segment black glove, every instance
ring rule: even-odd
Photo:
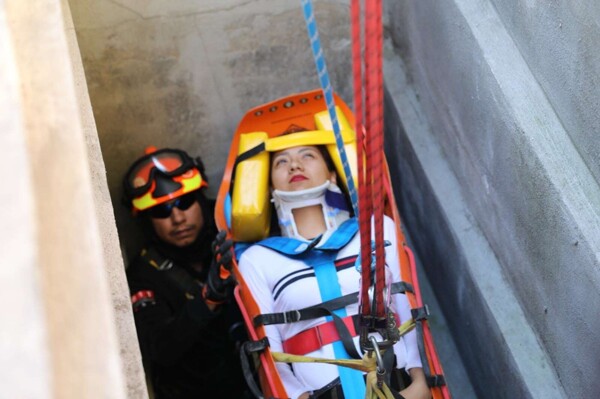
[[[213,259],[209,271],[205,287],[203,293],[204,299],[214,303],[223,303],[230,297],[231,293],[230,289],[235,284],[235,280],[231,272],[232,268],[233,254],[232,250],[233,246],[233,241],[226,238],[226,232],[220,230],[212,244]]]

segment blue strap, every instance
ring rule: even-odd
[[[358,231],[358,223],[356,218],[351,218],[346,221],[340,226],[337,229],[328,239],[328,240],[317,248],[320,250],[333,250],[337,251],[347,245],[351,239],[355,236]]]
[[[282,237],[270,237],[257,244],[291,257],[302,259],[304,263],[313,268],[318,284],[322,303],[342,296],[335,265],[335,261],[338,251],[350,242],[358,231],[358,224],[356,218],[351,218],[346,221],[328,238],[326,242],[310,251],[306,251],[312,244],[292,238]],[[338,366],[338,370],[345,399],[361,399],[365,397],[366,389],[363,377],[361,372],[344,367]],[[334,354],[336,359],[351,359],[340,340],[333,343]],[[345,308],[341,308],[332,312],[342,318],[346,316]],[[332,320],[332,316],[326,316],[328,321]]]
[[[264,239],[256,244],[273,250],[290,257],[295,257],[305,255],[305,251],[309,248],[316,246],[309,243],[294,238],[275,236]],[[344,247],[354,236],[358,231],[358,224],[356,218],[351,218],[346,221],[328,238],[326,242],[320,245],[317,249],[324,251],[337,251]]]
[[[234,250],[236,258],[239,262],[243,253],[244,252],[253,245],[252,243],[242,242],[236,242],[234,245]]]
[[[322,302],[324,302],[341,297],[342,293],[338,280],[335,264],[336,253],[322,252],[318,251],[311,256],[311,263],[315,262],[313,267],[319,287]],[[344,367],[338,366],[338,370],[345,399],[361,399],[365,397],[366,389],[362,373],[359,371]],[[352,359],[345,349],[341,341],[335,341],[333,345],[334,354],[336,359]],[[342,318],[348,316],[344,307],[333,311],[333,313]],[[328,321],[334,319],[330,316],[326,316]]]
[[[322,254],[329,257],[329,261],[323,263],[319,262],[314,268],[315,273],[319,287],[322,301],[325,302],[342,296],[340,285],[338,280],[336,267],[334,262],[337,255],[337,250],[333,253]],[[338,366],[338,370],[345,399],[361,399],[365,397],[366,389],[363,377],[361,372],[344,367]],[[358,232],[358,224],[356,218],[352,218],[343,223],[329,239],[318,249],[339,249],[347,244],[350,240]],[[352,359],[345,349],[341,341],[337,341],[333,343],[334,354],[336,359]],[[345,308],[341,308],[332,312],[342,318],[347,316]],[[330,315],[327,318],[328,322],[333,319]]]
[[[277,236],[269,237],[256,244],[273,250],[290,257],[294,257],[302,255],[311,245],[313,243],[307,243],[307,242],[292,238]],[[319,236],[316,240],[320,240]]]
[[[311,0],[302,0],[303,11],[309,37],[318,75],[332,124],[337,147],[340,155],[347,182],[349,194],[355,215],[358,215],[358,196],[346,153],[335,109],[335,103],[333,95],[333,90],[330,82],[326,64],[321,45],[318,31]]]

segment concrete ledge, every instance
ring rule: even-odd
[[[414,91],[407,84],[400,57],[388,57],[385,64],[385,73],[388,92],[386,98],[386,148],[400,209],[417,251],[423,261],[425,269],[445,314],[478,396],[489,398],[561,398],[566,397],[553,371],[553,367],[530,326],[509,283],[504,275],[496,257],[468,209],[462,196],[460,186],[431,131]],[[452,364],[444,364],[445,369],[452,368]]]
[[[80,115],[61,2],[57,0],[46,0],[30,3],[12,0],[0,3],[0,29],[9,40],[2,44],[3,61],[13,64],[7,69],[18,99],[3,110],[2,125],[7,121],[14,126],[8,131],[8,139],[15,141],[12,146],[2,137],[3,148],[10,153],[2,162],[3,170],[18,177],[20,173],[27,175],[4,198],[16,198],[20,203],[10,218],[2,218],[8,223],[0,234],[0,241],[19,246],[10,249],[29,255],[28,259],[11,256],[10,250],[1,264],[10,272],[20,272],[2,280],[3,284],[16,284],[2,293],[10,295],[13,289],[19,289],[19,295],[12,295],[3,302],[8,309],[18,313],[23,305],[29,304],[31,309],[16,317],[3,317],[11,327],[2,331],[2,342],[11,342],[11,353],[3,357],[0,369],[9,368],[8,381],[2,379],[3,394],[8,397],[113,398],[127,398],[114,319],[114,312],[107,279],[83,128]],[[29,367],[32,350],[39,353],[39,366]],[[9,223],[25,210],[27,214],[19,224]],[[15,353],[21,353],[20,359],[15,360]],[[32,314],[31,320],[22,317]]]
[[[34,398],[45,399],[51,397],[52,372],[49,352],[46,345],[47,327],[45,322],[44,301],[37,267],[39,260],[37,253],[38,239],[36,232],[35,204],[33,182],[31,178],[30,159],[27,149],[19,77],[8,20],[9,16],[3,1],[0,6],[0,110],[0,147],[4,149],[0,165],[5,172],[0,187],[0,196],[3,200],[0,210],[0,219],[3,227],[0,236],[1,265],[0,270],[0,300],[3,305],[0,314],[2,325],[0,336],[0,384],[3,396],[13,398]]]
[[[572,141],[573,132],[567,131],[550,100],[536,79],[539,74],[520,52],[514,41],[519,38],[519,31],[507,31],[508,24],[503,21],[490,1],[455,0],[446,2],[424,1],[397,1],[390,5],[391,36],[407,64],[412,86],[418,93],[423,115],[457,180],[467,208],[489,244],[533,330],[547,354],[561,384],[571,397],[595,397],[600,390],[600,381],[597,377],[600,343],[596,337],[600,326],[596,306],[600,299],[600,235],[600,188]],[[555,59],[552,67],[566,71],[573,67]]]
[[[114,214],[107,182],[105,165],[102,155],[96,125],[93,114],[79,49],[69,5],[68,0],[61,0],[65,23],[65,30],[75,85],[75,92],[84,134],[93,189],[94,202],[102,244],[104,265],[110,288],[118,337],[120,353],[128,399],[148,399],[148,392],[134,320],[130,297]]]

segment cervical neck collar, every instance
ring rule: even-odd
[[[294,191],[288,191],[274,190],[272,193],[272,198],[278,217],[282,236],[307,240],[299,234],[293,213],[294,209],[302,208],[315,205],[321,205],[326,226],[328,231],[334,230],[350,217],[341,189],[329,181],[327,181],[320,186],[304,190]]]

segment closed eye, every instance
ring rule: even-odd
[[[302,159],[308,158],[309,159],[316,159],[317,157],[318,150],[312,147],[306,147],[302,149],[301,148],[300,153]]]
[[[284,165],[286,164],[288,160],[284,157],[279,157],[275,160],[274,165],[277,166]]]

